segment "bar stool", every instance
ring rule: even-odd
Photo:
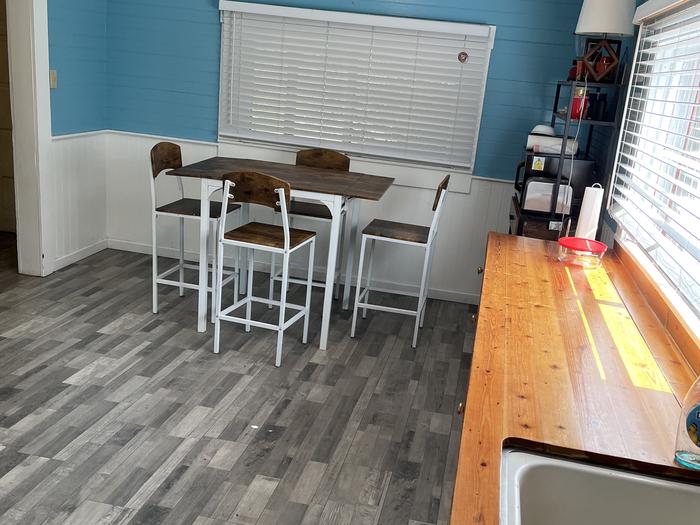
[[[433,205],[433,219],[430,227],[375,219],[363,230],[356,288],[356,292],[351,329],[351,337],[355,336],[357,313],[359,308],[363,308],[362,318],[366,318],[367,309],[383,311],[412,316],[416,318],[412,343],[412,347],[416,349],[418,328],[423,326],[429,276],[432,262],[433,246],[448,187],[449,175],[438,185]],[[368,303],[371,287],[371,279],[375,242],[379,241],[395,243],[418,247],[425,250],[425,254],[416,310],[402,309]],[[367,282],[367,287],[361,291],[361,284],[365,250],[368,239],[370,243]]]
[[[320,148],[301,150],[296,154],[296,166],[303,166],[328,169],[349,172],[350,158],[333,150]],[[293,199],[288,210],[291,226],[294,216],[330,224],[332,217],[329,209],[323,204]],[[345,223],[346,213],[345,207],[342,212],[342,219],[340,231],[334,294],[337,300],[339,296],[340,276],[343,256]],[[275,281],[282,281],[282,271],[276,272],[276,257],[274,252],[271,257],[271,263],[269,287],[269,299],[273,298]],[[293,283],[305,284],[305,280],[290,277],[288,282]],[[325,282],[314,281],[313,286],[325,288]]]
[[[153,147],[150,152],[151,164],[150,184],[152,211],[152,307],[153,313],[158,313],[158,285],[178,286],[180,296],[184,296],[184,289],[198,289],[198,284],[185,282],[184,275],[185,269],[198,270],[198,264],[185,263],[184,256],[184,220],[199,220],[200,214],[200,203],[198,199],[185,198],[183,184],[180,177],[176,177],[181,198],[177,200],[161,206],[157,206],[156,191],[156,178],[164,171],[182,167],[181,149],[179,145],[168,142],[160,142]],[[159,274],[158,269],[157,238],[157,217],[173,217],[179,219],[179,260],[176,265]],[[214,238],[216,225],[225,223],[225,214],[221,215],[221,202],[212,201],[210,209],[210,223],[212,231],[210,239]],[[212,285],[208,288],[210,292],[215,293],[213,282],[215,274],[216,256],[213,252],[211,270],[212,274]],[[229,206],[226,213],[233,213],[240,209],[240,206]],[[233,279],[236,272],[226,271],[227,282]],[[179,271],[178,280],[167,279],[174,273]],[[212,307],[212,323],[214,320],[214,311]],[[212,244],[212,249],[216,250],[216,245]]]
[[[282,226],[252,222],[227,232],[223,223],[219,223],[217,238],[218,246],[217,255],[218,259],[216,281],[217,290],[215,308],[214,354],[220,352],[220,321],[229,321],[245,325],[247,333],[252,326],[278,331],[277,340],[275,366],[281,366],[282,350],[284,331],[303,316],[304,322],[302,343],[307,343],[315,245],[315,232],[290,228],[288,215],[291,187],[287,182],[266,174],[250,172],[230,173],[224,177],[224,202],[222,208],[224,214],[233,203],[253,203],[280,211]],[[282,256],[282,283],[280,301],[253,296],[253,265],[255,249]],[[225,246],[248,250],[247,296],[239,300],[238,280],[234,281],[234,303],[222,310],[222,265]],[[287,303],[287,287],[289,280],[290,255],[309,245],[309,255],[305,305]],[[251,319],[252,302],[280,306],[278,324],[271,324]],[[232,315],[234,311],[244,306],[246,310],[245,318]],[[286,308],[298,311],[286,320]]]

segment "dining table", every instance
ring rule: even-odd
[[[166,172],[170,176],[200,179],[200,211],[198,297],[198,332],[205,332],[207,326],[208,270],[207,238],[209,231],[209,218],[208,213],[213,194],[221,190],[225,175],[236,172],[258,172],[274,176],[290,184],[292,198],[323,203],[331,213],[330,232],[320,338],[319,345],[322,350],[327,349],[342,214],[347,212],[350,216],[350,235],[347,252],[342,307],[348,310],[359,219],[359,205],[362,200],[379,201],[394,182],[394,178],[333,169],[312,167],[259,160],[225,157],[213,157]],[[241,220],[244,225],[250,220],[250,205],[243,204]]]

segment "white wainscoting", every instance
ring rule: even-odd
[[[151,251],[150,236],[149,149],[163,138],[120,132],[105,131],[99,133],[79,135],[54,140],[53,155],[57,165],[56,178],[65,181],[56,195],[61,203],[61,234],[57,239],[58,267],[105,247],[147,253]],[[478,304],[481,280],[475,270],[483,261],[487,231],[507,231],[509,199],[512,191],[511,183],[469,177],[464,174],[454,174],[440,227],[430,283],[430,297]],[[351,170],[396,177],[396,183],[379,203],[361,202],[360,229],[374,217],[430,225],[435,187],[445,174],[445,170],[411,169],[396,164],[359,159],[352,162]],[[377,288],[398,291],[415,291],[420,275],[421,254],[404,247],[377,245],[374,274]],[[288,162],[293,162],[293,152],[243,144],[217,144],[169,139],[181,145],[185,164],[219,154]],[[161,254],[175,256],[177,244],[176,221],[163,219],[159,223],[159,249]],[[162,176],[157,181],[160,203],[177,197],[175,179]],[[186,252],[189,259],[196,259],[197,233],[196,221],[189,221],[186,236]],[[197,180],[185,180],[186,195],[196,198],[199,194]],[[320,230],[318,254],[327,251],[327,234]],[[253,218],[269,220],[268,212],[259,209],[252,212]],[[257,261],[261,270],[267,269],[267,258]],[[317,258],[317,272],[321,275],[323,271],[321,258]],[[305,228],[304,221],[299,220],[294,225]],[[319,228],[318,223],[309,223],[312,228]]]
[[[44,241],[53,243],[53,249],[46,251],[56,254],[52,269],[57,270],[108,247],[105,210],[107,202],[105,160],[107,137],[102,131],[54,138],[51,142],[49,153],[48,172],[46,177],[48,194],[46,201],[52,204],[48,216],[52,218],[53,233]]]

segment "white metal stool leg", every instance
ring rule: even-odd
[[[293,229],[294,220],[294,216],[288,216],[288,220],[289,228],[292,229]],[[287,284],[287,289],[289,286],[289,269],[288,271]],[[288,260],[289,262],[289,257]]]
[[[285,253],[283,257],[282,282],[278,330],[275,366],[280,367],[281,365],[284,328],[286,313],[286,301],[289,272],[289,254]]]
[[[237,303],[239,300],[240,284],[241,268],[241,249],[237,246],[234,251],[234,271],[236,272],[236,276],[234,280],[234,303]],[[223,249],[223,243],[222,246]]]
[[[217,243],[217,270],[215,273],[214,284],[219,293],[216,293],[216,297],[213,308],[214,310],[214,353],[218,354],[220,351],[220,316],[223,291],[222,287],[223,277],[223,267],[224,247],[223,243]],[[234,287],[237,288],[238,279],[237,276],[234,280]],[[237,270],[237,266],[234,270]]]
[[[276,253],[272,252],[271,255],[270,274],[269,287],[268,300],[273,302],[274,295],[276,268]],[[273,212],[273,225],[278,225],[278,214]],[[269,303],[267,308],[272,310],[273,304]]]
[[[357,322],[358,305],[361,292],[361,288],[362,274],[364,263],[364,258],[366,242],[367,238],[363,234],[362,238],[361,247],[358,265],[358,272],[357,276],[356,287],[355,300],[353,308],[353,314],[351,328],[351,332],[350,336],[355,337],[356,320]]]
[[[250,322],[251,316],[252,307],[253,285],[253,266],[255,250],[250,248],[246,250],[248,261],[247,289],[246,292],[248,296],[248,301],[246,305],[246,320]],[[249,322],[245,326],[245,331],[250,333],[251,326]]]
[[[417,345],[417,339],[421,316],[421,313],[424,306],[426,291],[426,285],[429,262],[430,251],[426,247],[426,251],[424,261],[422,273],[420,288],[418,296],[418,302],[412,342],[412,347],[415,349]]]
[[[304,321],[303,336],[302,340],[303,344],[307,344],[308,340],[308,331],[310,312],[311,295],[313,284],[313,275],[315,251],[315,238],[310,242],[309,249],[309,260],[307,277],[305,310]]]
[[[211,322],[214,323],[216,314],[215,309],[217,290],[216,282],[217,268],[217,247],[218,243],[216,239],[216,234],[218,223],[218,221],[210,221],[211,225],[209,234],[212,240],[211,244],[212,248],[212,275],[211,279],[212,293]]]
[[[432,249],[429,249],[428,261],[428,265],[426,277],[425,291],[424,292],[426,297],[424,299],[423,307],[421,311],[420,320],[420,328],[422,328],[424,323],[425,313],[427,302],[427,296],[429,285],[432,266],[433,258],[433,254]]]
[[[269,288],[268,298],[270,302],[273,300],[274,292],[275,275],[276,267],[276,254],[273,252],[271,255],[270,271]],[[270,303],[267,308],[270,309],[274,306]]]
[[[152,212],[152,312],[157,315],[158,311],[158,285],[157,281],[158,277],[158,266],[157,243],[157,215]]]
[[[340,228],[339,243],[337,262],[338,279],[336,279],[334,291],[334,299],[338,300],[340,296],[340,286],[342,265],[343,259],[345,238],[346,217],[345,213],[342,215]]]
[[[372,239],[370,242],[369,259],[368,264],[367,287],[367,291],[363,303],[369,303],[370,290],[373,266],[373,261],[374,251],[376,239]],[[367,308],[363,308],[362,318],[365,319],[367,314]]]
[[[179,235],[180,247],[179,254],[179,280],[180,284],[179,291],[179,296],[182,297],[184,296],[184,288],[181,283],[184,283],[184,224],[184,218],[179,218]]]

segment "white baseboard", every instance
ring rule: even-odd
[[[88,246],[66,255],[56,258],[55,263],[55,270],[58,270],[77,262],[84,258],[95,254],[107,248],[108,248],[108,240],[102,240]]]
[[[428,297],[435,299],[468,304],[479,304],[479,295],[433,288],[429,288]],[[407,295],[415,295],[418,291],[419,285],[408,285],[403,283],[381,280],[373,280],[371,289],[383,292]],[[147,254],[151,254],[152,249],[150,244],[114,239],[107,239],[107,247],[118,250]],[[159,256],[171,258],[179,258],[179,250],[169,247],[158,247]],[[264,261],[255,261],[255,270],[269,272],[271,263]],[[314,272],[314,279],[322,281],[325,277],[325,267],[315,267]],[[192,262],[198,262],[198,253],[190,251],[185,251],[185,260]],[[292,266],[292,274],[303,275],[306,269],[301,266]],[[224,261],[226,266],[233,266],[234,260],[230,257],[225,257]],[[354,276],[351,280],[353,287],[356,280]],[[344,279],[341,275],[341,283],[344,283]]]

